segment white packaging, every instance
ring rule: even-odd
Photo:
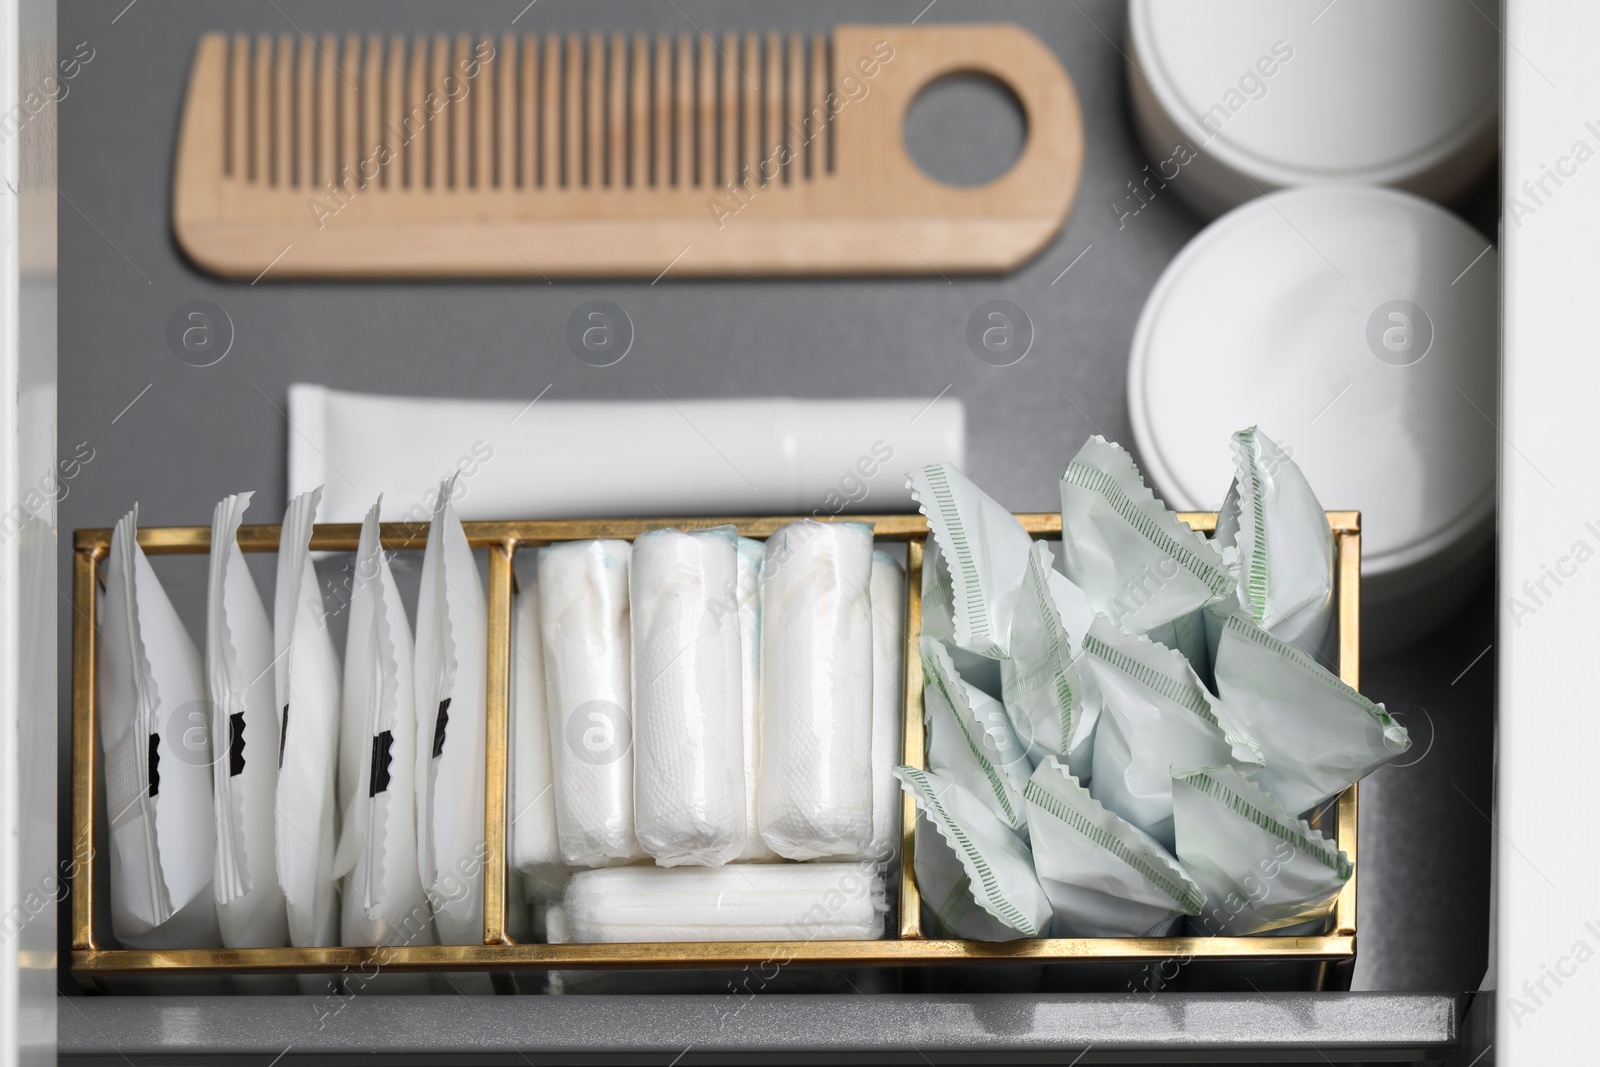
[[[336,847],[338,807],[336,789],[341,703],[340,666],[326,622],[319,586],[308,549],[322,490],[314,489],[291,500],[281,527],[274,604],[274,673],[276,705],[282,718],[275,820],[277,872],[284,893],[290,944],[296,947],[323,947],[339,945],[339,897],[333,862]]]
[[[905,510],[910,504],[897,472],[935,462],[964,463],[965,409],[951,397],[930,405],[925,398],[824,400],[744,397],[712,400],[564,401],[538,396],[508,400],[472,400],[372,395],[295,382],[288,388],[288,466],[290,495],[326,483],[324,512],[330,521],[357,521],[375,490],[393,501],[383,519],[402,520],[408,501],[422,500],[443,476],[460,471],[456,507],[463,520],[586,516],[804,514],[822,502],[828,509]],[[424,522],[428,509],[413,510],[408,517]]]
[[[960,678],[944,645],[925,635],[919,640],[924,682],[923,696],[927,768],[965,789],[982,802],[1002,824],[1026,839],[1027,829],[1021,793],[1032,769],[1002,704]]]
[[[1334,555],[1333,534],[1321,504],[1288,452],[1254,426],[1233,434],[1231,447],[1235,457],[1235,476],[1219,511],[1213,542],[1221,549],[1237,579],[1237,603],[1265,630],[1326,662],[1333,615]]]
[[[1173,790],[1178,856],[1206,895],[1205,905],[1193,926],[1201,933],[1222,936],[1239,936],[1297,927],[1315,929],[1325,920],[1337,896],[1354,871],[1349,859],[1330,841],[1232,768],[1208,768],[1174,776]]]
[[[1101,699],[1092,671],[1083,656],[1082,645],[1095,614],[1082,591],[1055,570],[1048,545],[1038,541],[1031,549],[1012,627],[1010,657],[1000,663],[1004,706],[1031,765],[1036,767],[1049,755],[1062,759],[1079,782],[1088,782],[1092,775],[1094,733],[1099,720]]]
[[[285,898],[277,877],[275,808],[282,724],[276,704],[273,627],[237,542],[237,532],[253,493],[225,497],[214,509],[208,586],[206,668],[212,708],[213,788],[217,840],[214,885],[223,944],[227,948],[280,947],[289,943]]]
[[[871,844],[873,821],[871,758],[873,686],[870,581],[873,546],[871,528],[857,523],[804,521],[781,527],[768,539],[761,577],[763,609],[758,815],[763,838],[776,854],[795,860],[863,856]]]
[[[1088,440],[1067,467],[1061,483],[1065,576],[1084,592],[1093,608],[1130,633],[1144,633],[1189,616],[1204,606],[1233,596],[1233,581],[1216,546],[1181,522],[1150,490],[1127,451],[1097,435]]]
[[[137,540],[137,506],[117,523],[112,537],[99,613],[99,644],[96,662],[99,726],[110,829],[110,909],[113,935],[127,948],[205,948],[221,946],[212,886],[216,829],[213,811],[209,703],[201,658]]]
[[[919,890],[940,935],[995,941],[1048,935],[1052,914],[1051,905],[1036,876],[1031,855],[1023,839],[1001,822],[981,800],[954,782],[933,772],[902,766],[895,769],[905,791],[914,798],[920,813],[915,838],[914,869]]]
[[[557,880],[562,866],[555,816],[555,796],[549,732],[543,643],[539,615],[539,591],[536,583],[530,583],[518,593],[513,601],[510,736],[511,746],[509,863],[528,878],[533,893],[549,887],[553,878]]]
[[[605,540],[561,543],[541,548],[538,553],[541,629],[544,636],[550,746],[554,773],[556,820],[563,862],[570,866],[592,867],[644,858],[635,832],[630,637],[628,579],[631,543]]]
[[[483,935],[483,894],[487,657],[487,599],[474,556],[451,503],[454,477],[439,485],[424,552],[417,610],[415,655],[417,856],[420,880],[433,909],[440,944],[481,944]]]
[[[1054,757],[1047,757],[1034,772],[1025,789],[1034,863],[1042,886],[1053,907],[1052,935],[1059,937],[1124,937],[1167,936],[1184,915],[1198,914],[1205,901],[1204,891],[1157,841],[1094,800]]]
[[[1258,739],[1265,766],[1246,769],[1245,774],[1293,812],[1304,812],[1319,805],[1385,763],[1410,749],[1409,733],[1384,710],[1322,668],[1300,649],[1265,632],[1237,613],[1223,623],[1216,663],[1218,692],[1242,729]],[[1186,766],[1206,766],[1196,761]]]
[[[422,887],[417,864],[415,786],[417,732],[414,693],[414,651],[410,626],[379,535],[380,500],[366,513],[356,554],[344,665],[339,789],[343,808],[335,867],[342,879],[341,943],[356,946],[436,944],[432,912]]]
[[[1095,799],[1170,849],[1173,841],[1171,785],[1172,768],[1219,765],[1234,761],[1258,766],[1262,761],[1259,745],[1234,722],[1226,703],[1211,696],[1182,655],[1142,636],[1130,635],[1102,617],[1096,619],[1083,643],[1104,701],[1094,747],[1094,776],[1088,790]]]
[[[760,571],[766,554],[763,541],[740,537],[737,544],[737,599],[740,631],[743,764],[746,787],[746,830],[744,842],[736,858],[742,862],[768,861],[780,858],[770,850],[760,833],[756,785],[759,766],[759,715],[762,617],[760,587]]]
[[[632,646],[634,800],[635,828],[640,847],[662,867],[682,865],[719,866],[736,856],[745,843],[747,790],[744,767],[742,668],[737,590],[737,535],[732,525],[689,532],[666,528],[642,533],[634,540],[628,574]]]
[[[900,843],[902,793],[892,770],[903,761],[902,744],[905,634],[903,625],[905,601],[905,574],[899,563],[886,553],[874,550],[870,582],[873,634],[873,728],[872,740],[873,832],[867,856],[875,862],[891,862]]]
[[[552,909],[549,922],[551,943],[866,940],[883,937],[886,900],[883,880],[869,863],[814,863],[810,864],[730,864],[714,869],[692,866],[675,868],[631,867],[577,872],[569,883],[560,909]]]
[[[932,539],[939,545],[938,561],[946,567],[952,595],[953,645],[998,660],[1006,657],[1011,623],[1033,539],[1012,514],[978,488],[950,464],[933,464],[908,474],[907,483],[929,525]]]

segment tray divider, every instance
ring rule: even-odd
[[[904,676],[903,758],[904,765],[919,768],[924,767],[923,683],[919,644],[921,629],[921,590],[925,540],[918,538],[907,541]],[[922,939],[920,896],[913,869],[914,837],[916,810],[913,798],[902,791],[899,867],[899,938],[905,940]]]
[[[489,548],[487,675],[485,716],[486,742],[486,772],[484,796],[483,913],[483,944],[488,945],[509,944],[506,932],[508,863],[508,793],[512,599],[514,576],[512,564],[517,545],[515,537],[510,537]]]

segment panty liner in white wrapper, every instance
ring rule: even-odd
[[[807,521],[783,526],[769,538],[761,577],[763,613],[758,812],[762,836],[774,852],[792,860],[863,856],[870,846],[873,828],[872,752],[873,658],[870,582],[873,545],[870,527],[859,523]]]
[[[926,760],[928,769],[958,784],[975,796],[1009,829],[1027,838],[1027,828],[1021,793],[1032,769],[1002,704],[960,678],[944,645],[925,635],[919,639],[924,681],[924,720],[926,728]]]
[[[770,861],[780,859],[766,844],[760,833],[758,807],[757,776],[759,769],[759,715],[762,614],[760,588],[760,574],[765,555],[765,545],[763,541],[740,537],[737,543],[737,599],[740,631],[742,731],[744,779],[746,783],[746,830],[744,843],[735,859],[742,862]]]
[[[1202,889],[1158,842],[1093,799],[1054,757],[1047,757],[1035,770],[1025,789],[1035,868],[1054,909],[1053,937],[1119,937],[1166,936],[1181,916],[1198,914],[1206,898]]]
[[[1235,768],[1208,768],[1174,775],[1173,788],[1178,856],[1205,893],[1206,901],[1200,917],[1190,923],[1198,932],[1220,936],[1237,936],[1322,924],[1353,869],[1347,857],[1326,837],[1289,813],[1280,803],[1245,779]]]
[[[280,753],[281,719],[276,706],[273,627],[237,542],[237,531],[253,493],[226,496],[213,510],[208,594],[206,667],[212,705],[213,782],[217,835],[214,887],[224,948],[280,947],[289,943],[285,897],[277,879],[275,803]]]
[[[209,706],[202,660],[137,541],[137,507],[118,522],[112,536],[99,615],[100,640],[97,657],[99,727],[106,784],[106,807],[111,829],[110,890],[112,933],[126,948],[215,948],[221,944],[212,889],[215,840]]]
[[[1022,838],[1000,821],[982,801],[961,786],[935,773],[900,765],[895,772],[905,791],[913,797],[919,810],[914,863],[917,884],[928,909],[943,932],[953,936],[985,940],[1006,940],[1047,935],[1053,911],[1035,872],[1032,856]]]
[[[1204,627],[1194,613],[1207,604],[1234,597],[1234,582],[1217,547],[1177,518],[1151,491],[1127,451],[1099,436],[1091,437],[1068,465],[1061,483],[1065,575],[1086,594],[1092,607],[1131,633],[1144,633],[1174,623],[1193,637],[1180,650],[1203,663]],[[1151,633],[1157,639],[1174,640],[1170,633]]]
[[[285,896],[290,944],[296,947],[323,947],[339,945],[339,898],[333,863],[336,846],[337,805],[336,782],[340,720],[341,683],[339,662],[327,626],[318,581],[310,558],[309,545],[321,492],[318,488],[291,500],[281,527],[274,604],[275,691],[282,727],[275,824],[278,878]]]
[[[554,772],[557,828],[563,862],[570,866],[595,867],[645,858],[635,833],[630,634],[628,580],[631,544],[625,541],[603,540],[563,543],[538,550],[541,626],[544,639],[551,755]]]
[[[747,796],[744,762],[741,650],[737,594],[737,535],[732,525],[690,532],[667,528],[643,533],[633,543],[628,579],[633,655],[633,744],[635,829],[640,846],[661,866],[694,865],[719,866],[736,856],[745,843]]]
[[[1213,543],[1221,548],[1237,576],[1237,601],[1261,628],[1312,655],[1325,657],[1333,614],[1334,544],[1326,514],[1300,469],[1284,449],[1253,426],[1232,435],[1236,474],[1219,512]]]
[[[1326,801],[1373,770],[1408,750],[1411,743],[1406,729],[1387,714],[1382,705],[1373,703],[1314,662],[1305,652],[1263,630],[1236,613],[1223,622],[1215,666],[1219,695],[1243,730],[1259,740],[1265,766],[1246,769],[1246,775],[1294,812],[1303,812]]]
[[[414,650],[410,626],[379,535],[380,500],[363,521],[356,557],[346,645],[341,733],[340,794],[344,806],[335,865],[343,881],[341,939],[346,946],[425,945],[437,943],[432,914],[420,880],[416,855]]]
[[[1061,758],[1081,783],[1092,777],[1093,740],[1100,713],[1101,697],[1081,647],[1095,614],[1081,591],[1055,569],[1048,545],[1036,541],[1031,550],[1012,627],[1009,658],[1001,662],[1002,693],[1006,710],[1033,767],[1051,755]]]
[[[1258,744],[1234,723],[1226,703],[1211,696],[1182,655],[1142,636],[1127,634],[1102,616],[1096,618],[1084,642],[1104,703],[1094,747],[1094,776],[1088,789],[1093,797],[1170,849],[1173,841],[1171,785],[1172,768],[1225,764],[1233,760],[1259,766],[1262,760]]]
[[[452,505],[455,477],[439,485],[424,552],[417,610],[415,656],[417,853],[420,881],[433,908],[440,944],[481,944],[483,928],[483,901],[487,600],[474,555]]]
[[[883,937],[886,897],[882,878],[869,863],[816,863],[812,864],[730,864],[719,868],[681,867],[674,869],[635,867],[577,872],[569,884],[560,910],[552,909],[549,932],[551,943],[722,941],[870,940]]]
[[[968,651],[1000,660],[1007,655],[1011,623],[1033,539],[1015,517],[949,464],[934,464],[909,473],[906,481],[922,513],[927,517],[932,537],[939,545],[939,560],[946,566],[952,595],[953,644]]]
[[[902,760],[902,727],[903,723],[905,574],[899,563],[883,551],[874,551],[870,584],[873,633],[873,733],[872,737],[873,833],[867,856],[876,862],[888,862],[898,849],[902,793],[892,771]]]
[[[512,755],[511,784],[510,864],[529,878],[530,892],[543,898],[561,880],[562,863],[556,827],[554,786],[548,721],[543,639],[540,626],[538,585],[531,582],[518,593],[513,603],[511,682],[512,707],[510,734]]]

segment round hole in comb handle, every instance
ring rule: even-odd
[[[913,99],[904,119],[903,136],[906,152],[925,174],[942,184],[960,187],[984,186],[1004,175],[1021,156],[1028,134],[1026,114],[1019,99],[1004,82],[982,73],[954,73],[939,78],[929,84]]]

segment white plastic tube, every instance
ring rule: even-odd
[[[774,852],[791,860],[862,856],[870,846],[873,827],[872,752],[873,699],[870,582],[873,547],[871,529],[864,524],[799,522],[778,529],[768,541],[762,576],[763,652],[760,719],[761,757],[757,783],[759,818],[763,838]]]
[[[732,526],[689,532],[669,528],[647,532],[634,540],[629,572],[634,708],[634,807],[639,845],[661,865],[719,866],[739,853],[745,833],[746,784],[743,768],[741,656],[737,593],[737,534]]]
[[[462,520],[701,514],[791,514],[904,511],[911,506],[900,472],[936,462],[964,462],[965,414],[961,402],[946,398],[930,406],[925,399],[809,400],[770,398],[628,402],[439,399],[350,393],[299,382],[288,389],[290,495],[325,484],[324,521],[358,522],[375,490],[386,493],[385,521],[407,517],[408,501],[425,501],[443,476],[460,471],[455,504]],[[426,522],[431,503],[408,513],[417,522]]]
[[[595,867],[644,858],[635,833],[632,738],[628,582],[631,544],[623,540],[568,542],[541,548],[538,556],[541,626],[544,638],[550,741],[556,791],[556,817],[562,860],[570,866]]]

